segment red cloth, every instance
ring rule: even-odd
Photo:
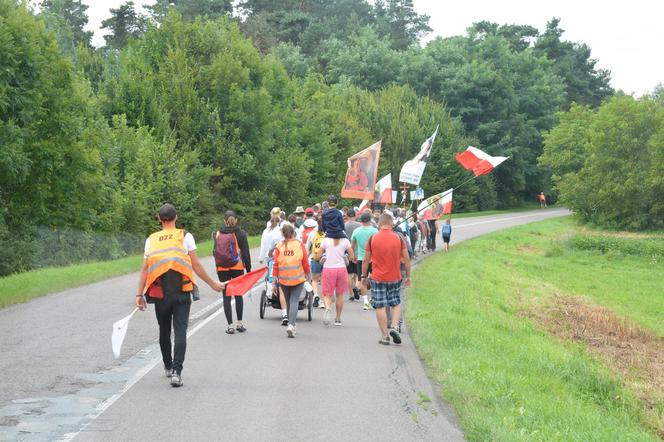
[[[302,261],[302,265],[305,275],[310,275],[310,269],[309,258],[304,244],[300,242],[302,249],[303,256]],[[279,251],[276,247],[273,252],[273,264],[272,277],[278,277],[278,264]]]
[[[371,279],[381,282],[393,282],[401,280],[400,266],[402,250],[406,248],[406,243],[389,227],[381,227],[380,231],[372,236],[365,246],[365,251],[371,253],[371,262],[372,268],[371,275]]]
[[[267,267],[263,267],[233,279],[226,285],[225,292],[225,296],[244,296],[267,271]]]
[[[465,168],[472,171],[476,176],[480,176],[488,173],[493,170],[493,165],[487,161],[483,159],[478,158],[472,153],[468,151],[464,151],[464,152],[456,154],[456,160]]]

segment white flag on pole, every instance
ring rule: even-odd
[[[424,141],[417,156],[411,160],[407,161],[403,166],[400,172],[399,179],[400,182],[418,186],[420,182],[434,143],[438,130],[438,125],[433,134]]]
[[[112,343],[112,347],[115,358],[118,358],[120,355],[121,348],[127,331],[129,322],[132,317],[136,312],[139,308],[135,308],[132,313],[125,317],[117,321],[113,324]]]

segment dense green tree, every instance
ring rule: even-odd
[[[551,62],[528,48],[522,48],[517,44],[524,34],[530,34],[532,30],[511,28],[502,30],[485,23],[470,28],[468,36],[437,39],[429,43],[423,52],[409,55],[413,61],[402,68],[401,81],[412,84],[418,91],[448,104],[453,115],[461,119],[467,132],[477,140],[479,147],[494,155],[511,156],[511,159],[494,172],[500,205],[509,207],[529,199],[543,189],[548,180],[547,173],[536,165],[542,148],[541,134],[555,124],[555,112],[559,110],[564,98],[562,80],[551,71]],[[518,37],[508,39],[499,34],[508,32]]]
[[[192,20],[198,17],[205,17],[211,19],[216,19],[222,16],[230,14],[233,9],[232,0],[158,0],[150,5],[146,5],[146,9],[150,12],[150,16],[160,23],[168,13],[170,8],[174,8],[186,20]]]
[[[326,79],[330,82],[335,83],[345,81],[369,90],[375,90],[385,86],[396,80],[401,68],[402,56],[396,51],[390,48],[389,41],[380,39],[371,27],[364,27],[357,31],[349,40],[348,44],[336,39],[328,40],[325,45],[324,52],[321,58],[325,60],[326,70]]]
[[[567,104],[574,102],[598,107],[602,101],[613,94],[613,90],[610,85],[610,72],[605,69],[596,69],[597,60],[591,58],[591,49],[585,44],[561,40],[564,30],[560,28],[560,20],[555,18],[548,22],[545,32],[540,35],[534,47],[537,52],[543,54],[554,62],[552,67],[555,73],[564,79]]]
[[[120,49],[126,46],[130,39],[135,39],[140,37],[147,30],[147,18],[135,10],[134,2],[130,0],[119,7],[110,9],[111,15],[108,19],[102,21],[101,28],[109,30],[110,34],[104,35],[107,47],[115,49]]]
[[[16,6],[13,1],[1,0],[0,5],[0,64],[4,67],[0,72],[0,132],[2,151],[0,162],[0,201],[4,228],[11,233],[7,245],[15,239],[28,241],[34,233],[33,225],[51,229],[65,225],[79,229],[89,229],[97,226],[97,209],[103,195],[101,159],[102,153],[98,145],[84,143],[84,138],[93,131],[98,121],[90,104],[91,93],[85,81],[77,77],[70,61],[61,55],[53,34],[46,32],[43,23],[34,19],[24,6]],[[17,246],[14,258],[14,271],[32,265],[31,249]]]
[[[75,54],[76,49],[79,44],[89,47],[93,33],[84,29],[88,22],[87,11],[88,7],[79,0],[43,0],[40,4],[40,17],[45,21],[47,28],[55,33],[57,41],[64,53],[71,56]]]
[[[393,49],[400,50],[404,50],[414,46],[419,46],[419,40],[433,29],[428,26],[429,15],[421,15],[416,12],[412,0],[377,0],[374,4],[375,23],[380,36],[387,37],[390,42]]]
[[[638,100],[628,96],[615,96],[594,111],[586,107],[573,106],[569,113],[561,115],[561,123],[548,133],[545,139],[545,150],[540,162],[553,169],[555,183],[559,192],[561,201],[577,212],[582,219],[604,226],[631,229],[661,228],[664,224],[663,172],[664,152],[664,104],[647,97]]]

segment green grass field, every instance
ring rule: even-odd
[[[577,440],[581,441],[656,440],[664,435],[664,405],[661,370],[657,371],[664,359],[664,296],[662,292],[664,249],[664,235],[647,238],[593,231],[577,226],[573,218],[567,217],[518,227],[468,241],[453,247],[450,253],[433,256],[418,266],[409,296],[407,312],[410,328],[419,351],[441,388],[442,397],[456,409],[468,440]],[[620,339],[625,323],[640,330],[635,337],[646,336],[644,347],[651,345],[648,361],[640,361],[647,352],[629,356],[631,333],[626,339],[625,358],[611,344],[617,335]],[[559,300],[572,300],[583,307],[578,331],[565,317],[577,318],[576,312],[558,308]],[[579,332],[583,338],[572,339]]]
[[[21,273],[0,278],[0,308],[17,303],[25,302],[35,297],[87,284],[125,274],[138,271],[141,265],[143,257],[139,254],[116,260],[77,264],[63,267],[52,267]],[[197,244],[199,257],[212,255],[213,242],[209,240]],[[248,238],[250,247],[256,247],[260,245],[260,236],[251,236]]]

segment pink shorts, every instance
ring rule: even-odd
[[[346,267],[340,268],[323,268],[322,273],[322,290],[324,296],[332,296],[336,293],[337,297],[348,292],[348,273]]]

